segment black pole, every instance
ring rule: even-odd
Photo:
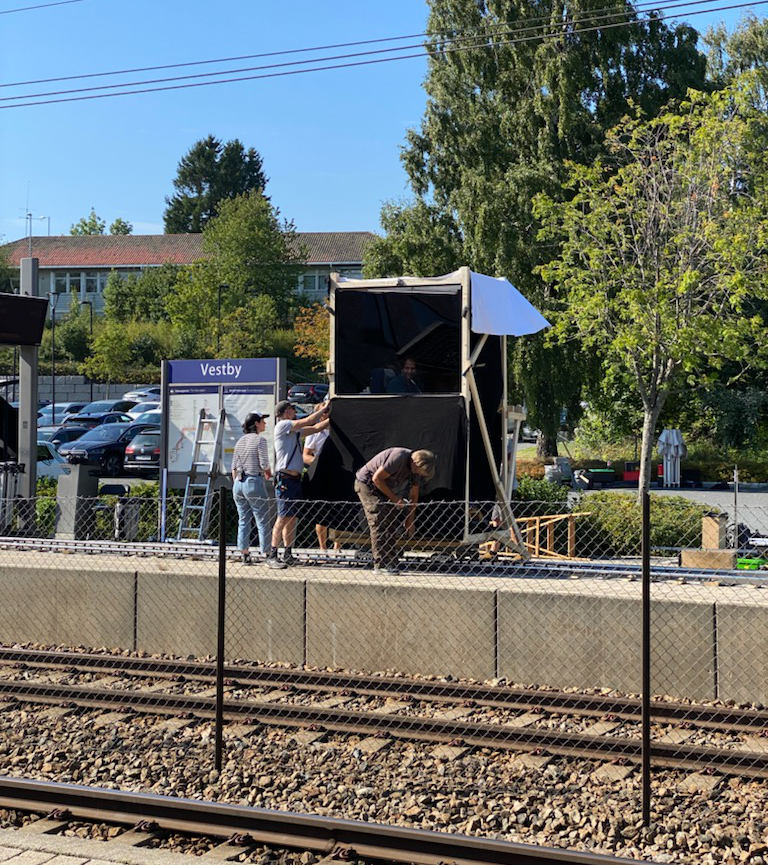
[[[93,335],[93,306],[92,301],[81,301],[81,305],[88,305],[89,311],[89,334],[90,338],[89,351],[92,351]],[[93,384],[92,377],[89,376],[89,402],[93,402]]]
[[[642,732],[642,818],[644,826],[649,826],[651,821],[650,809],[651,805],[651,735],[650,731],[651,717],[651,641],[650,554],[650,496],[647,490],[642,492],[642,542],[641,546],[642,566],[642,697],[641,704]]]
[[[54,302],[52,306],[52,334],[51,357],[51,377],[52,409],[52,413],[53,423],[56,424],[56,399],[55,376],[55,324],[56,298],[54,295]]]
[[[225,519],[225,487],[220,486],[218,492],[218,554],[218,612],[217,635],[216,686],[215,735],[215,767],[219,772],[222,766],[223,734],[224,671],[226,580],[226,542]]]
[[[220,342],[221,320],[221,298],[222,286],[223,285],[219,284],[217,292],[217,358],[220,353]]]

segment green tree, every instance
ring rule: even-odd
[[[105,316],[109,319],[117,321],[126,321],[134,319],[153,321],[153,322],[167,320],[166,298],[174,289],[180,269],[178,265],[167,264],[157,267],[147,268],[139,274],[122,276],[116,272],[110,273],[104,290],[105,308]]]
[[[608,135],[608,155],[589,166],[570,164],[568,188],[572,196],[566,203],[541,195],[537,201],[537,215],[545,222],[541,238],[559,243],[560,254],[541,269],[546,280],[562,298],[556,329],[562,340],[579,340],[590,350],[604,355],[605,363],[631,373],[643,410],[640,489],[649,488],[651,456],[659,417],[674,384],[714,377],[727,359],[745,367],[758,362],[764,352],[763,319],[752,311],[753,299],[768,297],[764,250],[768,225],[764,115],[753,107],[754,83],[746,80],[733,88],[707,96],[693,91],[678,113],[668,110],[652,121],[626,119]]]
[[[614,13],[628,24],[611,30],[578,26],[605,5],[599,0],[549,6],[549,20],[542,21],[542,5],[518,0],[430,0],[429,70],[425,85],[428,101],[421,127],[408,133],[403,159],[414,194],[456,229],[461,239],[460,260],[483,272],[504,275],[546,314],[556,300],[534,272],[537,266],[551,257],[551,249],[538,239],[538,223],[532,210],[532,198],[542,191],[558,199],[567,158],[587,165],[602,152],[605,130],[617,123],[633,102],[653,116],[668,99],[684,96],[687,87],[703,85],[706,59],[697,50],[697,33],[688,26],[669,28],[655,16],[641,20],[630,3],[619,4]],[[552,453],[562,406],[578,411],[581,384],[594,362],[573,347],[548,346],[543,335],[515,341],[513,370],[525,396],[531,418],[545,434],[541,445]],[[526,39],[511,39],[512,32],[526,28]],[[461,33],[460,51],[447,39]],[[529,38],[538,34],[560,34],[555,38]],[[552,376],[554,370],[567,370],[567,374]],[[394,241],[391,258],[398,260]]]
[[[108,381],[159,380],[161,360],[173,357],[173,338],[166,324],[159,323],[132,321],[128,322],[106,321],[94,338],[92,355],[83,364],[84,373],[94,378]]]
[[[70,235],[74,236],[95,235],[103,235],[105,232],[106,222],[98,216],[92,207],[88,217],[84,217],[70,227]]]
[[[269,356],[274,354],[274,342],[273,335],[278,325],[278,318],[274,300],[270,297],[263,295],[249,299],[247,303],[226,316],[222,322],[222,328],[220,354],[224,357],[252,357]]]
[[[246,149],[237,138],[224,144],[212,134],[195,143],[191,149],[182,157],[173,184],[176,191],[173,196],[166,198],[164,221],[166,233],[198,233],[218,213],[221,202],[251,191],[263,192],[268,181],[263,171],[262,158],[254,148]]]
[[[285,320],[293,305],[295,289],[306,255],[299,242],[293,223],[280,219],[279,211],[257,190],[221,202],[219,215],[208,223],[203,232],[203,246],[211,264],[210,273],[216,278],[210,289],[217,294],[219,284],[227,287],[221,291],[221,313],[225,316],[247,303],[250,297],[257,294],[272,297],[281,320]]]
[[[109,231],[111,235],[130,235],[133,231],[133,225],[119,217],[117,217],[110,226]]]
[[[404,275],[429,276],[452,272],[462,264],[462,237],[454,221],[449,214],[442,213],[424,201],[418,199],[410,205],[389,203],[383,206],[380,216],[380,223],[387,236],[375,238],[366,248],[364,255],[364,276],[370,278]]]

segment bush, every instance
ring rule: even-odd
[[[577,555],[586,557],[627,556],[639,556],[641,551],[641,509],[634,494],[614,492],[598,492],[587,496],[582,496],[573,510],[586,511],[590,515],[579,518],[577,534]],[[712,507],[678,497],[652,495],[650,511],[650,538],[652,550],[673,549],[700,544],[701,532],[701,519],[704,514],[713,511]]]

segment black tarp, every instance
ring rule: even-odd
[[[354,487],[354,472],[377,453],[389,447],[400,446],[414,449],[429,449],[436,454],[437,463],[435,477],[423,487],[423,499],[464,500],[467,419],[463,399],[459,396],[390,395],[378,397],[363,396],[334,398],[331,402],[330,419],[330,435],[310,470],[308,493],[312,499],[332,501],[355,501]]]

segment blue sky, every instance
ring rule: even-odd
[[[237,138],[262,153],[272,203],[302,231],[377,230],[381,203],[409,196],[399,154],[407,129],[418,124],[426,101],[421,87],[427,66],[422,58],[379,65],[173,91],[0,111],[0,235],[3,242],[25,236],[24,212],[49,217],[51,234],[67,234],[71,225],[92,208],[109,223],[118,215],[133,223],[135,233],[162,233],[162,215],[179,159],[195,141],[211,133],[224,140]],[[423,32],[428,15],[427,4],[421,0],[233,0],[91,0],[5,15],[1,12],[46,0],[0,0],[3,48],[0,58],[0,83],[206,59]],[[731,27],[741,13],[732,11],[689,18],[700,31],[722,19]],[[100,83],[88,81],[0,90],[2,96]],[[33,234],[46,234],[47,219],[33,222]],[[146,77],[187,73],[180,70],[150,74]],[[264,62],[255,60],[230,64],[237,67]]]

